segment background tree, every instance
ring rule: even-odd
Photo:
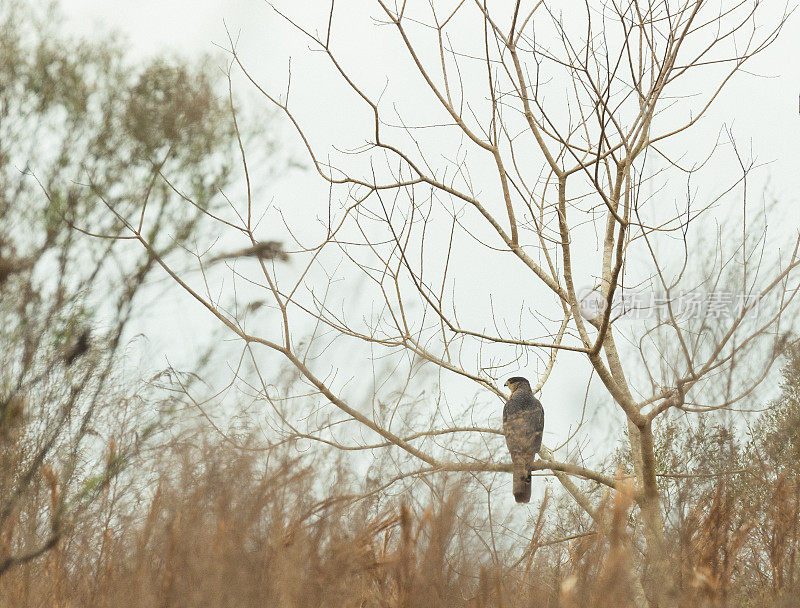
[[[229,177],[232,129],[224,101],[220,101],[208,68],[158,58],[134,69],[126,60],[121,46],[113,41],[93,43],[69,39],[55,25],[58,16],[12,0],[0,3],[0,308],[0,521],[0,575],[52,549],[96,498],[110,504],[108,487],[153,432],[170,403],[124,373],[125,346],[131,335],[128,329],[140,310],[141,295],[157,263],[154,254],[128,245],[128,235],[111,221],[97,195],[102,191],[116,206],[144,211],[145,203],[153,220],[145,226],[152,249],[161,258],[180,250]],[[158,177],[166,170],[195,202],[194,208],[179,204],[185,194]],[[83,238],[81,232],[102,235],[104,240]]]

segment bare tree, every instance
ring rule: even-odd
[[[510,464],[494,456],[501,445],[500,430],[477,424],[463,403],[454,415],[444,392],[420,394],[414,381],[421,369],[435,368],[445,384],[448,376],[503,398],[501,377],[531,360],[540,362],[534,392],[542,389],[561,357],[599,382],[606,397],[623,416],[648,559],[658,580],[653,592],[670,602],[663,567],[663,513],[657,482],[660,473],[655,455],[654,424],[672,407],[699,414],[732,407],[761,384],[786,342],[784,315],[797,292],[798,240],[792,235],[785,250],[770,246],[757,221],[767,212],[750,205],[748,186],[754,163],[739,153],[733,137],[694,155],[692,133],[738,71],[776,39],[787,16],[780,14],[766,29],[759,24],[762,2],[745,0],[721,7],[705,1],[586,2],[581,13],[567,16],[550,2],[389,3],[376,0],[377,27],[396,41],[424,92],[413,90],[415,107],[406,114],[383,93],[361,85],[337,53],[337,37],[346,35],[333,3],[321,34],[276,11],[331,62],[371,125],[360,148],[339,154],[318,150],[291,102],[288,88],[280,93],[256,81],[232,42],[232,63],[295,128],[318,175],[330,185],[330,199],[313,237],[289,224],[295,242],[288,266],[259,259],[252,266],[230,265],[236,277],[265,291],[276,322],[262,330],[236,294],[220,295],[208,281],[181,275],[157,254],[140,223],[116,211],[116,216],[174,280],[240,339],[259,380],[251,395],[272,404],[279,432],[346,450],[384,450],[400,470],[379,489],[406,478],[452,471],[467,473],[510,471]],[[573,443],[543,447],[532,470],[552,473],[586,512],[595,518],[596,504],[587,489],[597,484],[614,489],[619,482],[609,473],[586,466]],[[292,411],[292,400],[266,381],[258,345],[279,356],[332,408],[324,417],[317,411]],[[348,358],[338,356],[350,342],[378,366],[391,361],[396,389],[373,398],[369,411],[349,385]],[[245,141],[240,137],[242,165],[247,176],[247,197],[242,207],[212,218],[256,247],[261,210],[252,196]],[[702,180],[708,158],[737,172],[726,185],[715,178],[701,194],[690,189],[679,204],[674,186]],[[475,307],[477,266],[500,268],[512,280]],[[733,216],[737,233],[722,229],[711,247],[698,245],[696,233]],[[730,390],[725,402],[705,402],[703,388],[728,377]]]

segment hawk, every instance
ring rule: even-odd
[[[534,397],[528,380],[523,377],[512,377],[504,384],[512,391],[503,411],[503,430],[512,461],[513,485],[513,493],[517,503],[529,503],[531,495],[531,470],[535,457],[541,446],[544,423],[544,414],[542,404]]]

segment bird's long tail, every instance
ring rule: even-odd
[[[524,466],[515,466],[513,472],[513,493],[517,503],[529,503],[531,496],[531,480],[530,471]]]

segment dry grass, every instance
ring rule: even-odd
[[[602,508],[606,525],[595,533],[556,544],[544,540],[546,500],[531,528],[531,542],[520,558],[499,563],[477,542],[470,543],[471,519],[458,495],[415,509],[402,502],[384,507],[373,501],[352,502],[341,495],[315,499],[315,469],[293,458],[271,463],[218,446],[192,449],[163,459],[153,487],[116,494],[111,486],[105,504],[74,526],[71,534],[46,556],[9,571],[0,580],[2,606],[163,607],[167,606],[242,607],[259,606],[480,607],[551,606],[600,608],[635,605],[638,573],[643,566],[638,541],[631,537],[629,516],[634,504],[632,489],[625,487]],[[674,574],[680,606],[796,606],[794,577],[787,578],[795,552],[784,544],[798,540],[785,530],[796,523],[798,489],[786,479],[766,512],[766,521],[737,524],[737,506],[726,487],[720,487],[696,505],[683,529],[674,536]],[[769,539],[761,574],[756,560],[759,538]],[[766,584],[757,584],[757,576],[769,576],[769,568],[783,573]],[[13,531],[4,530],[3,546],[13,543]]]

